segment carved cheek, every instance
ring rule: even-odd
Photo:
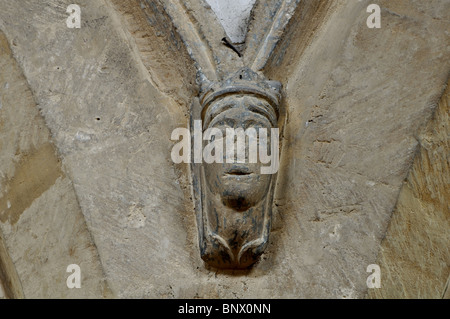
[[[213,194],[219,194],[223,192],[223,184],[220,178],[222,164],[216,163],[212,163],[214,164],[203,164],[205,174],[205,178],[208,187]]]

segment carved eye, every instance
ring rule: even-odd
[[[218,125],[222,125],[225,120],[227,119],[223,119],[217,120],[220,116],[223,113],[230,109],[231,109],[237,105],[233,104],[227,104],[227,105],[219,107],[214,107],[211,109],[211,113],[208,115],[209,121],[208,127],[217,127]],[[231,128],[234,123],[232,124],[226,124]]]
[[[244,127],[243,127],[245,130],[251,127],[255,127],[253,128],[257,129],[261,126],[260,123],[252,119],[250,120],[246,120],[244,123]]]
[[[227,128],[234,128],[235,124],[235,121],[232,119],[228,118],[224,118],[214,123],[212,126],[221,130],[223,130]]]
[[[219,126],[218,128],[221,130],[223,138],[224,137],[226,137],[227,129],[228,128],[232,128],[232,126],[228,125],[230,124],[225,123],[224,124]]]

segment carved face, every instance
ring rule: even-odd
[[[272,176],[273,175],[261,174],[261,163],[259,160],[259,154],[257,163],[249,163],[249,141],[247,136],[245,146],[245,163],[227,163],[226,152],[224,149],[224,154],[223,163],[203,164],[206,179],[209,190],[215,195],[219,195],[222,200],[223,204],[238,211],[244,211],[253,206],[261,202],[267,195]],[[270,152],[271,145],[270,140],[270,129],[274,127],[270,119],[270,114],[264,111],[271,108],[266,101],[252,96],[234,96],[226,97],[216,102],[211,106],[211,110],[207,115],[204,130],[211,128],[216,128],[222,131],[223,139],[223,144],[225,148],[227,128],[236,129],[242,128],[244,131],[250,128],[255,129],[259,138],[260,134],[259,129],[263,128],[267,129],[267,148]],[[238,151],[235,148],[235,157]]]

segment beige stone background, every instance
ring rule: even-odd
[[[82,29],[66,28],[67,8],[74,0],[0,0],[0,287],[0,298],[437,298],[449,297],[448,285],[450,276],[449,139],[450,2],[446,0],[301,1],[263,74],[283,83],[287,118],[283,139],[282,160],[274,205],[274,224],[268,249],[255,267],[242,272],[208,270],[199,257],[196,226],[187,166],[174,166],[170,158],[172,129],[188,126],[190,104],[198,93],[194,63],[183,41],[183,27],[169,17],[175,15],[174,3],[181,3],[214,51],[213,60],[224,75],[253,54],[267,27],[277,0],[257,1],[249,26],[245,56],[242,61],[220,42],[225,34],[210,7],[202,1],[78,0],[82,13]],[[368,29],[366,7],[377,2],[382,9],[382,29]],[[82,268],[82,289],[68,289],[66,267],[74,263]],[[367,268],[372,263],[381,267],[381,289],[367,289]]]

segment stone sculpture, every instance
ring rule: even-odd
[[[265,174],[260,158],[255,162],[249,161],[250,143],[245,143],[245,161],[241,164],[237,157],[232,164],[224,159],[223,163],[212,163],[192,164],[191,171],[199,234],[200,256],[209,265],[216,268],[235,269],[245,269],[254,264],[267,246],[271,227],[273,196],[277,175],[277,170]],[[198,77],[201,87],[198,106],[194,103],[191,112],[191,133],[194,121],[201,120],[204,134],[207,129],[216,128],[222,131],[225,137],[227,128],[246,130],[251,127],[257,131],[262,128],[271,133],[266,147],[277,162],[279,155],[279,135],[274,133],[273,129],[278,129],[282,91],[282,83],[265,79],[262,72],[295,8],[298,1],[286,1],[279,9],[274,18],[273,25],[253,57],[242,56],[229,42],[229,54],[238,54],[239,58],[234,66],[228,62],[227,71],[219,70],[216,64],[209,57],[214,55],[213,48],[206,44],[202,44],[200,32],[196,34],[194,26],[180,28],[180,32],[192,56],[197,63]],[[260,135],[256,143],[259,151],[262,145]],[[184,17],[179,9],[172,17]],[[183,20],[184,25],[190,22]]]
[[[223,163],[202,164],[196,171],[200,201],[198,210],[199,216],[198,221],[201,256],[209,265],[219,268],[246,268],[253,264],[263,252],[267,244],[271,225],[271,210],[274,186],[277,174],[263,174],[260,159],[254,163],[249,162],[250,153],[256,149],[251,150],[249,141],[245,146],[245,161],[241,163],[235,158],[235,162],[227,162],[225,152]],[[243,68],[222,83],[213,83],[204,90],[200,99],[202,108],[201,116],[204,131],[211,128],[219,129],[226,137],[226,128],[247,130],[254,128],[256,133],[260,129],[271,130],[278,127],[279,107],[281,95],[281,83],[274,81],[267,81],[248,68]],[[267,140],[272,140],[267,148],[271,150],[271,155],[278,151],[278,135]]]

